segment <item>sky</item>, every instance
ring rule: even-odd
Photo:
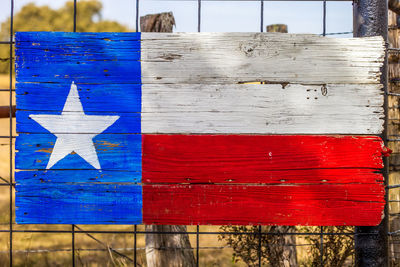
[[[201,31],[210,32],[255,32],[260,31],[260,1],[206,1],[202,1]],[[286,23],[290,33],[307,33],[322,34],[323,6],[322,2],[308,1],[297,2],[293,1],[264,1],[264,31],[267,24]],[[140,16],[161,12],[172,11],[177,25],[173,32],[197,32],[197,0],[177,0],[173,1],[161,0],[140,0],[139,11]],[[330,0],[327,4],[327,33],[352,31],[352,1],[346,1],[334,2]],[[103,4],[103,19],[115,20],[133,29],[135,28],[136,0],[100,0]],[[58,8],[64,5],[67,0],[15,0],[15,13],[28,3],[33,2],[39,5],[48,5],[54,8]],[[10,0],[0,0],[0,21],[3,21],[10,15]],[[351,34],[337,36],[340,37],[351,37]]]

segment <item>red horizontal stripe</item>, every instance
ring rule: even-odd
[[[142,182],[147,183],[375,183],[382,180],[382,176],[374,172],[383,167],[381,155],[383,143],[379,137],[371,136],[302,136],[288,135],[278,136],[244,135],[143,135]]]
[[[290,225],[376,225],[380,222],[384,204],[384,193],[383,178],[379,171],[382,166],[382,141],[379,137],[357,136],[272,136],[250,135],[143,135],[143,199],[143,219],[146,224],[265,224]]]
[[[264,185],[143,185],[143,224],[181,224],[185,225],[198,224],[213,224],[217,225],[238,224],[315,225],[327,226],[332,225],[377,225],[381,220],[384,204],[384,188],[382,184],[377,185],[371,184],[354,184],[350,185]]]

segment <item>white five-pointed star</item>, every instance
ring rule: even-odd
[[[71,153],[74,152],[85,160],[96,169],[100,169],[101,168],[93,142],[93,138],[104,131],[116,121],[120,116],[110,116],[88,115],[85,114],[81,103],[76,85],[72,82],[70,90],[61,115],[35,114],[29,116],[57,137],[57,139],[46,168],[49,169],[62,159]]]

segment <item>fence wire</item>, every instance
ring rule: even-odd
[[[257,250],[258,266],[262,266],[262,237],[278,235],[282,236],[286,235],[291,236],[319,236],[320,266],[324,266],[324,256],[325,248],[324,237],[331,236],[348,236],[363,235],[363,233],[347,232],[332,232],[326,231],[325,227],[319,227],[317,232],[263,232],[261,226],[257,226],[257,231],[253,232],[223,231],[206,231],[200,230],[200,226],[196,226],[196,231],[179,232],[147,231],[138,230],[138,225],[133,225],[132,231],[108,230],[85,230],[81,227],[76,225],[71,225],[69,230],[53,230],[49,229],[35,230],[27,230],[15,229],[13,206],[13,193],[15,185],[13,178],[13,143],[16,136],[13,135],[13,111],[15,111],[13,105],[13,95],[15,91],[13,88],[13,47],[15,43],[13,38],[14,34],[14,0],[10,0],[10,32],[8,41],[0,41],[0,45],[9,45],[9,57],[5,60],[10,62],[9,73],[9,89],[0,88],[0,92],[9,92],[9,136],[0,136],[0,139],[8,139],[9,145],[9,154],[10,160],[9,171],[10,181],[0,177],[0,187],[8,187],[9,191],[9,211],[8,215],[10,219],[9,223],[0,225],[7,225],[9,229],[0,229],[0,233],[9,233],[8,250],[0,250],[0,254],[9,254],[9,266],[13,266],[13,258],[15,253],[17,258],[19,254],[62,252],[70,252],[72,256],[71,265],[74,266],[77,264],[76,255],[81,252],[88,251],[106,251],[116,254],[129,262],[129,265],[138,266],[138,252],[153,248],[138,247],[138,235],[151,234],[175,235],[186,234],[195,236],[196,246],[193,248],[180,248],[194,251],[197,267],[200,263],[200,250],[220,250],[233,247],[228,245],[224,246],[201,246],[200,236],[209,235],[249,235],[258,237],[258,246]],[[65,249],[53,248],[55,249],[15,249],[13,244],[14,234],[45,234],[54,233],[71,235],[71,248]],[[126,234],[133,235],[133,246],[120,247],[114,248],[99,238],[95,237],[94,234]],[[311,0],[322,2],[322,36],[352,34],[352,31],[342,32],[326,32],[327,0]],[[85,235],[103,248],[77,248],[77,235]],[[238,2],[246,2],[251,1],[260,3],[260,32],[264,32],[264,2],[275,0],[234,0]],[[202,17],[202,2],[211,0],[182,0],[197,2],[197,31],[201,33]],[[132,10],[135,20],[136,31],[139,31],[140,3],[145,0],[132,0],[136,2],[135,10]],[[77,0],[73,0],[73,32],[77,31]],[[313,243],[303,243],[288,246],[302,247],[313,246]],[[389,236],[396,236],[400,235],[400,230],[396,230],[388,233]],[[388,53],[400,53],[400,48],[390,48]],[[391,138],[386,141],[393,142],[400,141],[400,134],[398,138]],[[399,97],[400,93],[390,92],[387,95]],[[399,188],[400,185],[391,185],[386,188],[391,189]],[[399,27],[390,25],[389,29],[397,30]],[[125,252],[133,252],[133,257],[126,255]],[[158,247],[157,249],[169,250],[169,247]],[[159,0],[155,0],[152,2],[156,5]],[[389,214],[396,217],[399,214]],[[396,200],[392,200],[389,202],[396,202]],[[270,246],[277,246],[275,243]],[[391,82],[396,83],[399,81],[392,81]],[[72,29],[64,29],[67,31]]]

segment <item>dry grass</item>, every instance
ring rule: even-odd
[[[9,75],[7,74],[0,74],[0,87],[1,89],[5,89],[9,88]],[[15,86],[15,80],[13,80],[13,86]]]

